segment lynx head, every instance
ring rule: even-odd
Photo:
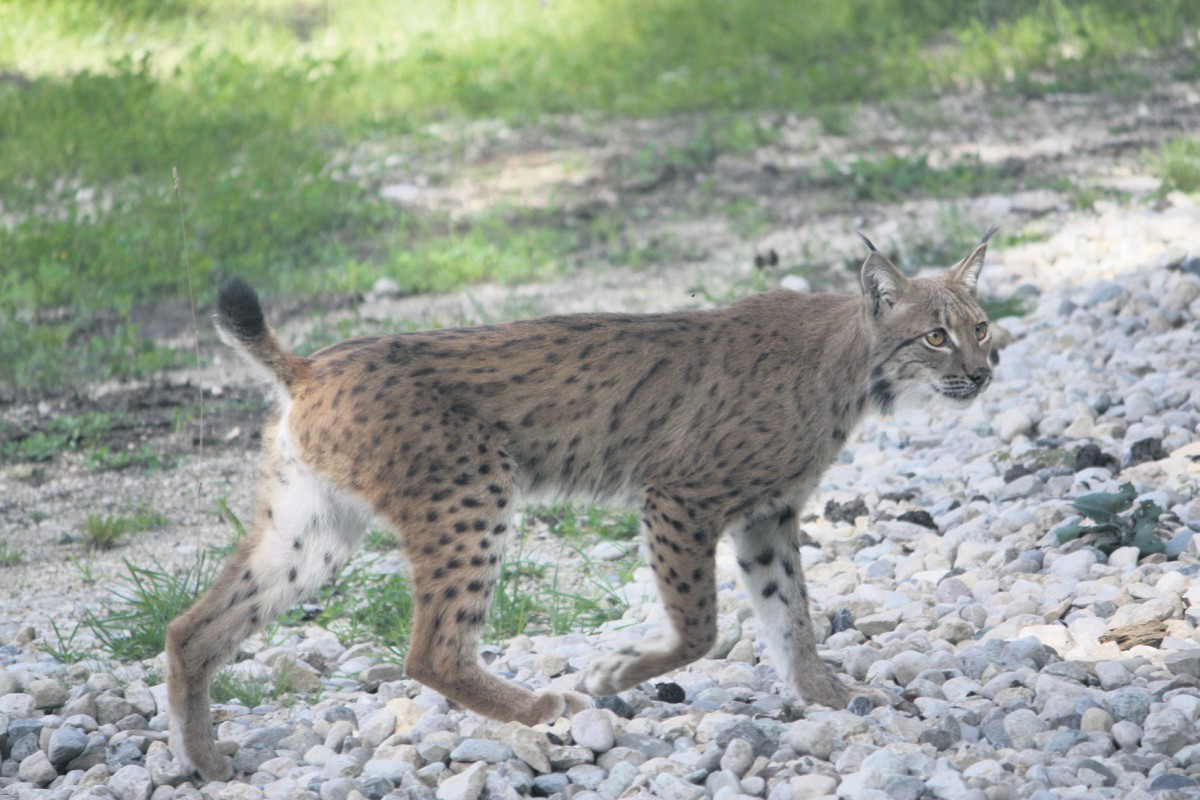
[[[933,278],[907,278],[863,236],[870,252],[861,269],[866,325],[874,333],[868,393],[873,405],[884,414],[904,407],[923,407],[933,400],[956,407],[965,407],[990,383],[992,372],[988,361],[992,342],[987,318],[976,298],[976,288],[989,237],[995,232],[993,227],[973,251],[951,269]]]

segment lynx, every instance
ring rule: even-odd
[[[331,577],[354,551],[370,518],[383,517],[402,535],[412,568],[414,616],[406,673],[455,702],[489,717],[535,725],[592,705],[586,693],[528,690],[486,671],[476,651],[518,498],[545,493],[638,503],[643,516],[646,549],[671,626],[657,639],[598,658],[582,683],[590,695],[612,695],[706,655],[717,633],[714,552],[719,536],[729,533],[772,659],[782,677],[804,701],[843,706],[854,693],[819,657],[798,550],[798,512],[863,415],[938,401],[964,408],[991,382],[989,323],[974,295],[990,232],[966,258],[938,277],[906,278],[868,239],[859,297],[776,291],[750,296],[721,309],[640,315],[580,314],[477,327],[349,339],[303,359],[282,350],[251,287],[236,279],[219,292],[217,320],[220,334],[274,383],[277,403],[265,427],[257,508],[250,532],[207,593],[168,627],[171,751],[209,780],[229,777],[232,762],[213,745],[209,681],[241,641]]]

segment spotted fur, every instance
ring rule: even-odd
[[[351,339],[304,358],[285,353],[267,326],[253,289],[235,280],[220,295],[218,324],[223,336],[274,381],[279,401],[266,427],[258,505],[251,531],[207,594],[168,627],[172,751],[211,780],[229,776],[231,762],[213,746],[208,688],[213,672],[233,654],[239,642],[327,580],[353,552],[371,516],[383,516],[403,535],[412,565],[415,619],[406,666],[409,675],[483,715],[534,724],[589,706],[586,695],[525,689],[485,671],[475,653],[515,507],[521,497],[545,493],[637,502],[642,510],[649,557],[671,625],[660,639],[597,659],[584,682],[590,694],[612,694],[684,665],[708,653],[716,634],[715,546],[721,534],[730,533],[775,665],[801,698],[830,705],[845,704],[851,692],[818,657],[797,546],[799,509],[864,414],[937,399],[962,406],[989,383],[987,320],[974,295],[987,240],[941,277],[906,279],[873,245],[862,267],[863,295],[856,297],[774,292],[750,296],[723,309],[647,315],[585,314],[470,328]]]

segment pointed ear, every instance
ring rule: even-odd
[[[873,248],[861,267],[861,281],[864,294],[873,315],[877,317],[897,304],[907,288],[908,282],[887,257]]]
[[[962,284],[972,295],[976,294],[978,278],[983,265],[988,241],[993,234],[998,230],[998,226],[992,226],[984,235],[980,244],[975,247],[970,254],[956,265],[951,271],[952,279]]]

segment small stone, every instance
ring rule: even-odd
[[[356,782],[351,778],[342,776],[329,779],[320,784],[319,793],[320,800],[351,800],[351,795],[356,789]],[[236,783],[229,786],[245,785]],[[219,796],[218,800],[225,800]]]
[[[1123,662],[1116,661],[1097,662],[1094,668],[1098,680],[1102,689],[1106,691],[1111,691],[1129,684],[1133,677]]]
[[[1082,713],[1080,724],[1080,730],[1084,732],[1109,732],[1115,721],[1109,712],[1099,707],[1089,707]]]
[[[566,774],[556,772],[535,777],[533,781],[533,789],[542,796],[548,797],[563,792],[569,784],[570,780]]]
[[[632,719],[636,712],[625,700],[618,696],[602,696],[594,698],[597,708],[610,711],[618,717],[625,719]]]
[[[647,758],[668,757],[675,751],[669,743],[657,738],[642,734],[630,732],[623,732],[615,736],[615,744],[619,747],[624,747],[645,755]]]
[[[520,723],[506,723],[494,732],[495,739],[511,748],[516,757],[540,773],[549,773],[552,768],[547,755],[551,743],[544,733],[532,729]]]
[[[574,766],[594,762],[594,753],[590,748],[579,746],[551,746],[546,753],[551,766],[556,770],[564,771]]]
[[[450,753],[451,761],[498,763],[504,761],[513,756],[513,751],[507,746],[497,741],[477,738],[468,738],[461,741]]]
[[[1126,720],[1141,725],[1149,713],[1151,705],[1151,696],[1143,689],[1135,687],[1126,687],[1110,693],[1107,699],[1109,709],[1115,720],[1120,721]]]
[[[233,766],[235,771],[251,774],[257,771],[262,763],[274,757],[280,741],[293,732],[290,728],[278,726],[253,730],[240,742],[238,751],[234,757]]]
[[[1157,438],[1147,438],[1135,442],[1131,448],[1129,458],[1129,467],[1146,462],[1160,461],[1167,458],[1168,454],[1163,447],[1162,439]]]
[[[948,577],[939,582],[935,594],[935,598],[938,602],[953,604],[963,600],[973,600],[973,594],[965,582],[956,577]]]
[[[1046,724],[1030,709],[1016,709],[1006,716],[1004,722],[1005,730],[1016,749],[1026,749],[1033,746],[1035,736],[1046,729]]]
[[[769,756],[778,749],[783,730],[783,726],[771,720],[757,720],[753,722],[740,722],[728,728],[724,729],[716,736],[715,741],[718,748],[725,748],[734,738],[739,738],[747,742],[756,756]]]
[[[1194,742],[1198,738],[1194,727],[1184,715],[1176,709],[1168,707],[1154,712],[1146,720],[1143,731],[1142,745],[1146,750],[1170,756],[1185,746]]]
[[[1079,765],[1076,773],[1080,782],[1089,787],[1114,787],[1117,782],[1117,776],[1107,767],[1094,759],[1084,759]]]
[[[1190,793],[1198,787],[1197,781],[1192,777],[1176,773],[1165,773],[1155,778],[1148,787],[1149,793],[1168,792],[1181,792]]]
[[[907,650],[896,654],[890,661],[893,679],[902,687],[906,686],[915,679],[923,671],[929,668],[929,657],[924,653],[914,650]]]
[[[553,678],[566,673],[569,667],[569,663],[566,658],[556,653],[544,653],[537,656],[535,662],[537,670],[548,678]]]
[[[933,745],[937,750],[946,750],[959,744],[962,740],[961,724],[954,716],[947,714],[939,717],[932,727],[928,728],[921,733],[919,739],[920,743]]]
[[[108,785],[115,795],[122,800],[149,800],[153,788],[152,779],[147,769],[139,765],[128,765],[120,768],[109,778]]]
[[[1193,677],[1200,678],[1200,648],[1191,649],[1167,653],[1164,659],[1165,664],[1173,675],[1188,675]]]
[[[754,750],[751,744],[742,738],[733,738],[727,744],[720,760],[721,769],[732,773],[738,777],[742,777],[753,763],[755,756]]]
[[[482,761],[474,764],[464,771],[441,782],[436,791],[436,797],[440,800],[475,800],[481,793],[485,785],[487,764]]]
[[[901,610],[893,609],[859,617],[855,621],[855,626],[865,637],[869,639],[879,635],[893,631],[899,624],[903,616]]]
[[[683,703],[686,699],[686,695],[683,689],[677,683],[669,682],[663,682],[655,685],[656,689],[656,699],[665,703]]]
[[[932,516],[928,511],[922,510],[912,510],[901,513],[897,518],[897,520],[917,525],[933,530],[937,531],[937,526]]]
[[[701,800],[707,796],[703,787],[694,785],[668,773],[658,773],[651,781],[652,790],[654,795],[665,800]]]
[[[1114,723],[1109,733],[1118,747],[1127,750],[1136,750],[1140,745],[1143,731],[1140,725],[1126,720],[1122,720]]]
[[[892,775],[882,789],[890,800],[920,800],[925,788],[925,781],[918,777],[906,775]]]
[[[110,691],[104,691],[96,697],[97,720],[101,725],[108,724],[114,724],[133,713],[133,706],[122,697]]]
[[[40,785],[45,785],[57,778],[57,772],[44,751],[37,750],[20,761],[17,773],[19,780]]]
[[[638,777],[640,773],[635,765],[627,761],[622,761],[613,765],[609,771],[608,776],[597,788],[604,796],[612,798],[620,797]]]
[[[58,680],[51,678],[43,678],[31,681],[25,688],[25,692],[34,698],[36,708],[43,710],[58,709],[67,702],[69,696],[66,687]]]
[[[1030,433],[1033,427],[1033,421],[1028,414],[1018,409],[1009,409],[1002,412],[993,420],[992,425],[1000,439],[1007,443],[1011,443],[1017,436]]]
[[[5,714],[15,719],[28,719],[39,716],[35,699],[27,693],[19,692],[0,696],[0,714]]]
[[[788,725],[785,732],[784,743],[799,755],[810,755],[820,760],[827,760],[839,745],[839,738],[831,726],[823,721],[808,719],[802,719]]]
[[[48,760],[57,767],[61,768],[84,752],[87,744],[87,734],[79,728],[64,726],[57,729],[51,734],[47,751]]]
[[[586,747],[597,753],[605,752],[614,746],[614,729],[610,712],[599,709],[585,709],[572,716],[570,728],[572,737],[577,744]]]
[[[376,748],[395,732],[397,719],[395,713],[386,707],[373,711],[364,719],[359,727],[358,735],[364,744],[372,748]]]
[[[1029,497],[1040,494],[1045,488],[1044,482],[1035,475],[1025,475],[1005,485],[996,497],[1001,501],[1009,501]]]
[[[395,785],[399,785],[406,777],[414,772],[414,765],[407,761],[399,759],[380,759],[372,758],[363,765],[362,776],[369,779],[383,778],[389,780]]]
[[[789,785],[792,791],[793,800],[806,800],[834,795],[839,785],[839,779],[833,776],[819,773],[811,773],[790,778]]]

